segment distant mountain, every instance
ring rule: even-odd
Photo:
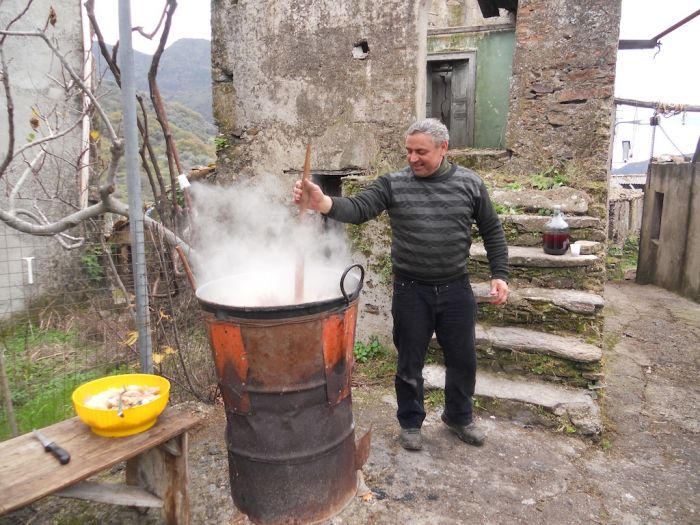
[[[211,79],[211,41],[203,39],[180,39],[165,49],[161,57],[157,79],[162,96],[167,101],[176,102],[200,114],[208,123],[213,125]],[[137,91],[148,92],[147,74],[152,60],[152,55],[134,51],[134,65]],[[108,81],[115,81],[99,52],[99,48],[96,43],[93,47],[93,53],[97,60],[98,70],[101,74],[106,71],[104,79]],[[107,46],[111,53],[112,47]]]
[[[623,166],[613,169],[612,173],[616,175],[624,175],[645,174],[647,171],[649,163],[649,159],[643,161],[628,163]]]

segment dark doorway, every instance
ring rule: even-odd
[[[428,56],[426,81],[426,116],[441,120],[447,127],[450,132],[450,148],[456,148],[473,146],[474,110],[474,84],[475,74],[473,53],[446,54]]]

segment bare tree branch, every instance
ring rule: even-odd
[[[148,127],[148,119],[142,96],[136,96],[142,111],[143,121],[139,121],[139,128],[143,138],[143,142],[142,152],[144,147],[148,150],[150,161],[153,166],[158,186],[156,187],[154,182],[151,177],[150,170],[148,173],[154,196],[156,200],[156,205],[161,219],[170,225],[170,219],[164,208],[164,202],[167,198],[167,192],[158,161],[149,138]],[[144,169],[147,165],[143,152],[142,157]]]
[[[3,45],[0,45],[0,62],[3,88],[5,93],[8,124],[8,149],[4,159],[0,165],[0,179],[13,159],[13,155],[15,140],[14,115],[14,105],[10,88],[8,67],[5,58],[4,49]],[[4,35],[2,40],[4,43]]]
[[[157,49],[153,56],[148,76],[151,98],[156,114],[164,135],[170,175],[171,180],[170,183],[173,188],[176,186],[176,179],[179,174],[183,172],[180,162],[178,153],[172,135],[167,116],[156,80],[159,63],[167,41],[172,21],[172,17],[177,5],[177,0],[167,0],[166,11],[167,14],[163,31]],[[179,215],[180,207],[177,201],[176,192],[172,192],[172,208],[176,216]]]
[[[84,5],[86,9],[91,25],[96,36],[100,51],[113,75],[118,86],[121,87],[121,77],[120,70],[114,56],[110,56],[109,52],[106,45],[100,28],[94,13],[94,0],[87,0]],[[117,45],[113,49],[115,52]]]
[[[5,57],[2,45],[0,45],[0,63],[2,67],[2,82],[6,97],[9,127],[8,151],[0,167],[0,176],[5,173],[14,158],[35,147],[42,148],[19,177],[9,196],[10,209],[0,209],[0,220],[15,230],[36,236],[56,236],[63,246],[71,248],[83,242],[84,238],[67,235],[66,231],[103,214],[110,213],[128,217],[128,206],[113,196],[116,186],[116,176],[119,162],[124,153],[124,142],[118,135],[94,93],[73,69],[65,56],[60,53],[56,45],[44,31],[13,31],[6,29],[0,31],[0,44],[8,37],[25,37],[42,39],[73,82],[54,81],[68,91],[77,87],[91,100],[91,107],[97,112],[107,131],[106,135],[111,143],[109,163],[106,172],[105,179],[99,189],[100,201],[83,209],[77,210],[55,221],[50,221],[41,210],[33,211],[14,207],[24,184],[48,155],[54,155],[44,149],[45,145],[69,133],[81,123],[85,113],[80,112],[80,118],[69,126],[59,131],[53,127],[47,117],[42,116],[49,134],[23,146],[15,152],[14,107]],[[165,23],[157,54],[152,63],[149,75],[149,82],[158,120],[165,134],[169,160],[174,158],[180,172],[179,160],[155,78],[160,58],[168,36],[173,12],[178,4],[175,0],[167,0],[162,19]],[[155,232],[173,246],[182,245],[191,248],[172,231],[144,214],[144,223],[150,231]],[[94,16],[94,0],[86,0],[85,5],[94,29],[100,40],[100,48],[119,84],[120,75],[114,57],[109,57]],[[146,120],[142,127],[142,135],[158,177],[158,184],[162,198],[166,197],[165,184],[157,167],[157,159],[148,140],[148,128]],[[176,173],[171,167],[171,176],[173,188]],[[48,22],[55,20],[55,11],[50,13]],[[45,193],[52,201],[58,196]],[[145,118],[146,113],[142,103],[142,110]]]
[[[58,133],[54,134],[53,130],[49,127],[49,135],[46,136],[26,144],[17,150],[12,157],[12,160],[27,150],[42,144],[49,142],[66,135],[75,129],[81,123],[85,113],[82,113],[77,121],[76,121],[69,127]]]
[[[58,59],[74,81],[89,98],[103,121],[107,129],[112,140],[118,140],[118,137],[110,121],[106,115],[103,109],[92,92],[84,83],[80,76],[76,74],[67,60],[58,50],[45,33],[38,31],[0,31],[0,35],[15,36],[36,37],[42,39]]]
[[[8,201],[10,211],[14,210],[16,198],[22,186],[30,174],[35,173],[37,165],[41,164],[46,154],[42,149],[38,154],[28,165],[28,166],[15,184],[10,194]]]
[[[166,15],[168,3],[166,2],[160,19],[156,27],[153,32],[149,34],[145,33],[142,26],[139,26],[132,28],[132,31],[136,31],[140,34],[146,38],[150,40],[153,38],[160,28]]]
[[[9,22],[5,28],[8,31],[12,25],[25,15],[31,6],[34,0],[28,0],[27,4],[26,4],[24,9],[14,18]],[[6,36],[3,35],[0,39],[0,46],[5,42]]]

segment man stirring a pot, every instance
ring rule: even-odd
[[[490,289],[491,303],[502,306],[508,298],[508,252],[503,230],[483,182],[473,171],[451,163],[446,159],[449,137],[448,129],[437,119],[422,119],[410,126],[405,135],[405,144],[408,166],[399,171],[382,175],[354,197],[331,197],[324,194],[319,186],[308,180],[296,182],[293,201],[300,203],[304,184],[308,195],[308,207],[340,222],[359,224],[376,217],[384,211],[388,212],[392,233],[393,295],[392,299],[393,339],[398,352],[395,386],[398,405],[397,416],[401,428],[400,443],[406,450],[420,450],[422,446],[421,427],[425,417],[422,371],[429,342],[434,332],[443,351],[446,369],[445,388],[445,405],[441,420],[463,441],[478,446],[483,444],[486,434],[473,420],[473,398],[476,373],[475,328],[477,308],[467,273],[467,261],[471,244],[471,225],[476,223],[486,249],[491,273]]]

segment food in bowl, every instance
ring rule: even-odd
[[[120,374],[122,375],[109,376],[93,380],[78,387],[73,391],[72,400],[77,416],[98,435],[109,437],[129,436],[146,430],[154,425],[158,417],[164,410],[169,400],[170,384],[166,378],[151,374]],[[118,406],[121,394],[122,407]],[[127,402],[136,403],[127,407]],[[128,397],[129,387],[133,390]]]
[[[90,408],[106,410],[115,409],[123,409],[146,404],[156,399],[160,394],[160,387],[141,385],[126,385],[121,388],[110,388],[104,391],[88,397],[84,401],[85,406]]]

